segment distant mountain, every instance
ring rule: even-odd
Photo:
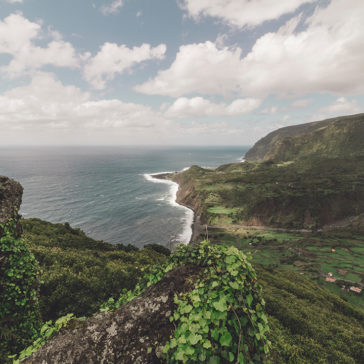
[[[360,155],[364,155],[364,113],[360,114],[333,118],[304,124],[285,127],[274,131],[258,141],[245,155],[246,160],[251,161],[266,161],[271,160],[275,162],[295,160],[307,157],[323,157],[327,158],[336,157],[351,157]]]

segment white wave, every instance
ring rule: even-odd
[[[192,227],[194,216],[194,212],[190,209],[184,206],[179,204],[176,202],[178,189],[179,189],[179,185],[177,183],[170,180],[160,179],[153,177],[155,176],[168,173],[175,173],[171,172],[165,171],[167,172],[161,172],[150,174],[143,174],[144,178],[148,181],[154,183],[161,183],[166,184],[170,186],[169,193],[166,197],[157,200],[164,200],[168,202],[172,206],[182,209],[185,213],[182,219],[184,226],[182,233],[178,235],[177,240],[182,243],[187,245],[190,241],[192,236]]]

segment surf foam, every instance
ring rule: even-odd
[[[167,195],[166,198],[158,199],[159,200],[165,200],[172,206],[176,207],[185,211],[184,217],[182,219],[184,226],[182,233],[178,235],[177,240],[182,243],[186,245],[190,242],[192,235],[192,227],[194,216],[194,212],[190,209],[184,206],[179,204],[176,202],[177,196],[177,192],[180,186],[175,182],[168,180],[160,179],[153,177],[158,175],[170,173],[175,173],[173,172],[167,171],[165,172],[161,172],[149,174],[143,174],[144,178],[148,181],[154,183],[162,183],[170,186],[168,197]],[[190,167],[183,169],[186,170]]]

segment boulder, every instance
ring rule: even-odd
[[[150,287],[140,296],[111,313],[99,313],[85,322],[76,321],[72,322],[53,337],[32,356],[22,360],[21,363],[34,364],[78,363],[97,364],[103,363],[142,364],[162,363],[161,356],[163,347],[170,337],[174,330],[174,326],[169,320],[171,313],[175,310],[174,295],[192,290],[194,281],[200,273],[202,268],[192,265],[182,265],[165,275],[163,279]]]

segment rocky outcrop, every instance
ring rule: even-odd
[[[32,356],[22,361],[22,363],[33,364],[85,363],[90,364],[110,363],[135,364],[144,364],[160,363],[163,346],[169,340],[174,328],[173,324],[169,321],[170,314],[175,310],[174,295],[192,290],[192,282],[200,272],[201,268],[194,266],[180,266],[165,275],[161,281],[150,287],[139,297],[111,313],[102,313],[97,315],[76,327],[67,327],[59,332],[56,336],[52,338]]]
[[[22,196],[23,190],[22,186],[17,182],[7,177],[0,176],[0,238],[3,234],[3,227],[10,219],[15,219],[16,223],[15,236],[19,237],[21,233],[21,226],[19,222],[20,216],[18,213],[22,200]]]

